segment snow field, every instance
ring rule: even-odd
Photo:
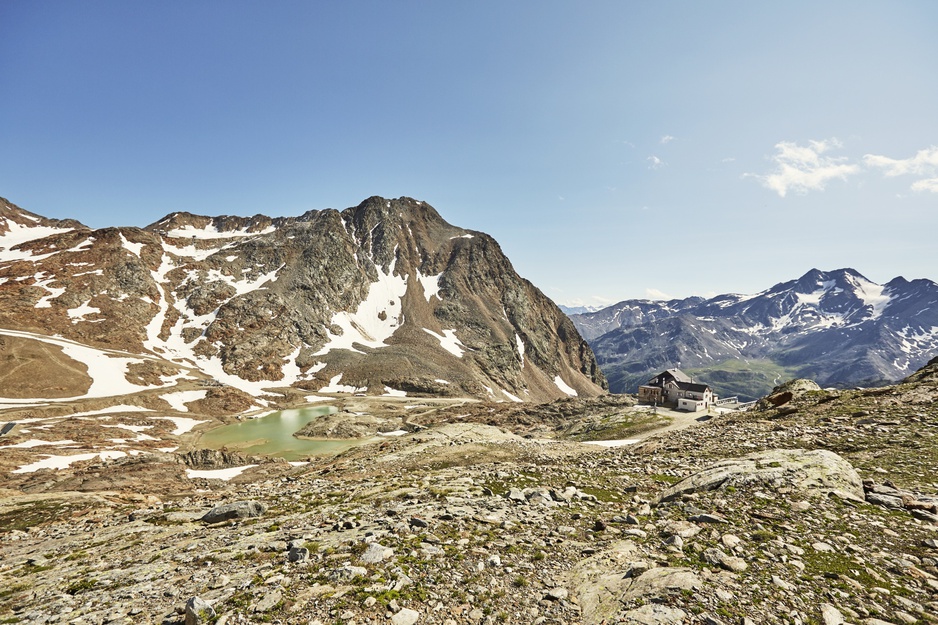
[[[569,396],[575,397],[577,394],[576,390],[570,387],[569,385],[565,383],[561,376],[557,375],[554,379],[554,384],[564,393]]]
[[[424,331],[433,336],[439,341],[442,348],[459,358],[463,355],[465,346],[461,342],[456,336],[454,329],[443,330],[443,336],[429,329],[424,328]]]

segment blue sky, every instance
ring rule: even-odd
[[[627,298],[752,293],[810,270],[852,267],[879,283],[895,277],[938,279],[938,36],[938,2],[554,2],[550,1],[136,2],[4,0],[0,10],[0,196],[43,216],[76,218],[91,226],[146,225],[177,209],[203,214],[295,215],[310,209],[347,208],[372,195],[415,197],[433,204],[450,223],[494,235],[519,272],[559,303],[611,303]]]

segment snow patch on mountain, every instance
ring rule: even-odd
[[[369,286],[368,294],[353,313],[342,311],[334,314],[331,323],[341,329],[341,333],[335,334],[329,329],[327,343],[314,355],[324,355],[335,349],[346,349],[358,352],[352,344],[359,343],[367,347],[378,348],[384,346],[403,321],[402,300],[407,289],[407,276],[394,276],[395,259],[386,273],[376,264],[378,279]]]
[[[198,424],[206,422],[205,420],[199,420],[183,417],[164,416],[166,417],[154,417],[152,418],[171,421],[176,428],[170,433],[176,436],[179,436],[193,430]]]
[[[881,317],[893,299],[886,291],[886,287],[867,281],[858,281],[857,288],[855,294],[863,301],[865,305],[871,307],[871,312],[870,319],[877,319]]]
[[[362,392],[368,389],[347,385],[340,384],[344,374],[340,373],[331,378],[329,384],[324,387],[320,388],[318,392],[323,393],[347,393],[352,394]]]
[[[196,469],[186,469],[186,474],[189,479],[216,479],[224,481],[228,481],[238,476],[246,470],[258,466],[256,463],[242,466],[217,469],[198,470]]]
[[[123,247],[128,250],[135,255],[139,257],[143,248],[144,244],[140,243],[133,243],[127,240],[123,233],[120,233],[120,237]]]
[[[104,460],[121,458],[127,456],[127,452],[114,450],[106,450],[104,451],[91,453],[67,455],[63,456],[48,455],[44,458],[38,461],[22,466],[11,472],[15,474],[35,472],[44,469],[63,469],[68,467],[76,462],[94,459],[99,457]]]
[[[36,439],[32,439],[15,444],[0,446],[0,449],[27,448],[33,448],[41,446],[58,446],[75,445],[77,441],[70,440],[52,441],[48,441]]]
[[[68,315],[74,322],[80,321],[97,322],[104,321],[104,319],[90,320],[85,319],[89,315],[101,313],[101,309],[94,307],[90,305],[90,300],[83,303],[79,306],[75,308],[66,310]]]
[[[439,340],[441,347],[455,356],[461,358],[464,352],[465,347],[455,334],[455,329],[449,329],[443,330],[443,336],[429,329],[424,328],[424,331],[433,336]]]
[[[207,390],[194,390],[190,391],[181,391],[160,395],[163,400],[170,404],[171,407],[178,412],[188,412],[187,403],[204,399],[207,395]]]
[[[440,287],[439,283],[442,273],[431,276],[424,276],[417,270],[416,276],[418,281],[422,285],[425,297],[427,302],[431,302],[431,298],[435,296],[439,298]]]
[[[578,395],[576,390],[569,386],[561,377],[562,376],[557,375],[554,379],[554,384],[564,393],[569,396],[574,397]]]
[[[216,269],[209,270],[205,279],[198,281],[201,283],[217,281],[223,282],[231,286],[235,289],[237,295],[242,295],[264,287],[267,283],[276,281],[277,274],[283,269],[284,265],[282,264],[276,269],[253,279],[245,279],[239,280]]]
[[[17,261],[21,260],[32,261],[38,261],[53,255],[58,252],[36,255],[24,250],[12,250],[16,246],[28,242],[71,231],[73,228],[64,228],[36,225],[24,225],[9,219],[3,219],[5,227],[0,229],[7,231],[0,233],[0,262]]]
[[[277,229],[272,225],[260,231],[250,231],[246,228],[236,230],[220,231],[214,224],[210,223],[200,228],[189,224],[171,230],[166,233],[167,236],[175,238],[216,239],[254,236],[273,233]]]

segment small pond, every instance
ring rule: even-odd
[[[317,417],[336,412],[336,408],[329,406],[317,406],[275,412],[262,417],[250,419],[205,431],[199,441],[199,445],[206,448],[217,449],[225,448],[249,455],[266,455],[280,457],[290,461],[302,460],[312,455],[339,452],[363,442],[362,440],[330,440],[297,438],[292,435]]]

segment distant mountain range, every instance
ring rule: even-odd
[[[795,377],[811,378],[823,386],[843,387],[880,385],[907,377],[938,353],[938,284],[928,279],[907,280],[899,276],[883,285],[873,283],[852,268],[829,271],[812,270],[796,280],[782,283],[755,295],[724,294],[707,300],[699,297],[667,301],[627,300],[596,312],[571,315],[571,319],[590,344],[614,392],[635,392],[638,386],[660,370],[676,366],[713,386],[722,396],[737,395],[750,400],[761,396],[781,381]]]
[[[603,306],[568,306],[561,304],[557,305],[565,314],[570,315],[588,313],[596,312],[602,310]]]
[[[232,387],[257,398],[270,388],[312,393],[423,394],[477,397],[500,401],[544,401],[577,394],[589,396],[601,393],[607,385],[590,349],[567,317],[531,283],[518,276],[496,241],[486,234],[449,225],[430,205],[416,200],[373,197],[350,209],[312,211],[297,217],[212,217],[176,212],[145,228],[115,227],[93,230],[74,220],[49,220],[0,199],[0,356],[17,365],[0,375],[0,398],[61,397],[106,391],[103,380],[89,379],[104,366],[123,368],[116,386],[122,390],[168,386],[185,379]],[[64,388],[68,376],[83,382]],[[57,359],[55,368],[44,357]]]

